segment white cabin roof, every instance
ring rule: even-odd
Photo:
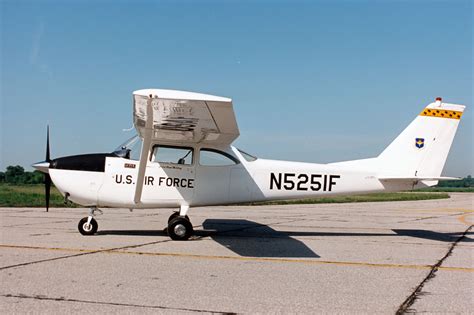
[[[140,89],[142,90],[137,90],[132,93],[136,95],[148,97],[151,93],[151,95],[156,96],[161,99],[182,100],[196,100],[203,101],[226,102],[233,102],[230,98],[223,97],[206,94],[192,92],[186,91],[175,90],[161,89]]]

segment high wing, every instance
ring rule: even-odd
[[[133,115],[134,125],[139,135],[143,140],[141,155],[138,171],[134,200],[135,204],[140,204],[146,167],[150,154],[151,144],[155,142],[174,144],[188,144],[203,143],[215,145],[229,145],[239,136],[239,132],[234,113],[231,99],[222,97],[197,93],[183,91],[156,89],[144,89],[133,92]]]
[[[239,132],[234,113],[231,99],[222,97],[183,91],[155,89],[146,89],[133,92],[133,112],[134,124],[140,137],[145,138],[147,123],[151,112],[147,108],[151,106],[152,123],[150,123],[151,133],[151,141],[189,143],[204,143],[216,145],[227,145],[231,143],[239,136]]]

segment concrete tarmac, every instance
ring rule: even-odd
[[[47,214],[43,209],[1,208],[0,271],[0,310],[2,314],[45,313],[314,313],[372,313],[387,314],[416,312],[473,314],[474,310],[474,193],[452,193],[450,199],[426,201],[272,206],[237,206],[192,208],[189,214],[196,231],[192,240],[183,242],[171,241],[163,230],[172,209],[148,210],[105,209],[103,215],[97,216],[100,231],[94,236],[81,236],[77,230],[78,220],[87,215],[87,209],[51,209]]]

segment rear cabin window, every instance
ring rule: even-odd
[[[238,160],[229,154],[217,150],[209,149],[201,149],[200,152],[200,159],[199,164],[203,166],[226,166],[238,164]]]
[[[191,165],[193,162],[193,148],[183,147],[159,146],[155,146],[153,152],[152,161],[162,163],[169,163],[183,165]]]

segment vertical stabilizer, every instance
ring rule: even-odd
[[[435,102],[428,105],[402,133],[376,158],[379,174],[386,176],[398,176],[427,178],[440,176],[444,166],[454,137],[464,110],[466,106],[453,104],[443,103],[441,98],[437,98]]]

